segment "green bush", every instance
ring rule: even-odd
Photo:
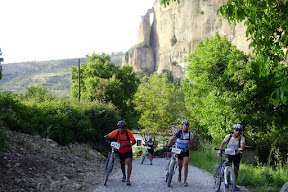
[[[143,155],[144,153],[144,147],[142,146],[138,146],[140,147],[133,147],[133,152],[136,157],[139,157]]]
[[[165,148],[156,148],[154,155],[154,156],[163,157],[163,153],[166,152],[167,152],[167,148],[163,147]]]
[[[0,118],[0,122],[3,122],[4,126],[9,128],[9,129],[31,134],[38,134],[43,137],[48,137],[63,145],[76,142],[83,143],[99,143],[101,137],[116,128],[116,122],[120,119],[118,111],[110,104],[103,103],[96,101],[92,102],[84,101],[80,103],[75,101],[64,100],[54,97],[46,97],[50,99],[44,99],[39,102],[39,99],[35,99],[36,92],[32,94],[35,96],[19,96],[8,93],[0,93],[0,110],[1,114]]]

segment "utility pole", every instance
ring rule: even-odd
[[[0,47],[0,66],[2,61],[3,63],[4,59],[2,57],[1,59],[2,52]]]
[[[78,101],[80,102],[81,93],[80,90],[81,89],[80,84],[80,59],[78,59]]]
[[[2,77],[2,69],[1,62],[5,61],[4,60],[1,56],[2,54],[1,47],[0,49],[0,80]]]

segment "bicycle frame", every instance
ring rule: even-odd
[[[104,186],[106,186],[108,179],[110,173],[112,172],[114,164],[115,154],[115,150],[120,148],[122,146],[119,143],[115,142],[111,142],[110,147],[111,145],[112,150],[111,151],[108,155],[108,156],[105,169],[104,182]]]
[[[234,154],[238,151],[237,150],[223,149],[221,149],[221,151],[225,151],[226,156],[224,160],[222,158],[222,153],[219,157],[220,161],[220,163],[215,166],[214,170],[214,174],[215,190],[218,191],[220,190],[221,183],[224,179],[224,183],[229,189],[229,185],[232,185],[232,191],[235,191],[236,181],[236,179],[234,171],[232,168],[232,164],[228,162],[228,156],[226,155],[236,155]],[[230,176],[232,177],[232,184],[228,178],[230,178],[231,180]],[[226,190],[228,191],[225,186],[224,191],[225,192]],[[216,176],[218,170],[219,172],[218,176],[217,174]],[[220,150],[218,149],[214,148],[216,149],[214,150]]]
[[[166,181],[169,188],[171,185],[172,178],[174,174],[177,169],[178,165],[178,160],[177,156],[182,152],[182,150],[174,147],[172,147],[172,155],[167,166],[166,167],[166,176],[165,183]]]

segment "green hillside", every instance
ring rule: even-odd
[[[50,92],[58,96],[62,96],[69,97],[70,95],[71,77],[70,66],[78,66],[78,59],[77,58],[73,59],[66,59],[46,61],[33,62],[13,63],[6,64],[2,65],[2,78],[0,81],[0,89],[6,92],[10,91],[14,93],[26,93],[26,87],[37,84],[43,87],[47,87]],[[112,55],[111,58],[112,62],[118,65],[121,65],[122,54]],[[82,63],[86,63],[85,58],[81,58],[80,61]]]

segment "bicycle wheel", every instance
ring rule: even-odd
[[[167,156],[167,152],[164,152],[163,154],[163,158],[166,160],[168,160]]]
[[[167,182],[169,174],[170,160],[169,162],[165,169],[166,172],[165,177],[165,182]]]
[[[108,162],[109,160],[108,164],[107,169],[105,169],[104,184],[105,187],[108,180],[109,175],[112,170],[113,164],[113,160],[109,158]]]
[[[170,164],[168,177],[167,182],[168,187],[172,186],[171,185],[171,183],[174,171],[175,164],[175,160],[172,160]]]
[[[172,156],[170,152],[165,152],[163,153],[163,157],[165,160],[169,160],[171,157]]]
[[[108,166],[108,164],[110,157],[111,151],[110,153],[109,151],[108,156],[106,160],[105,167],[105,173]]]
[[[221,172],[220,165],[218,164],[216,164],[214,170],[213,175],[214,183],[214,187],[213,185],[215,192],[218,192],[220,190],[221,184]]]
[[[227,189],[225,185],[224,189],[224,192],[228,192],[229,188],[231,187],[232,192],[235,192],[236,182],[236,177],[234,171],[231,167],[229,167],[229,166],[225,168],[226,170],[224,177],[228,178],[227,179],[228,185]]]
[[[169,172],[167,170],[165,177],[165,182],[169,181],[168,180]]]
[[[288,182],[286,182],[282,187],[280,192],[288,192]]]
[[[146,151],[142,157],[142,159],[141,163],[142,165],[144,161],[147,154],[147,153]]]

